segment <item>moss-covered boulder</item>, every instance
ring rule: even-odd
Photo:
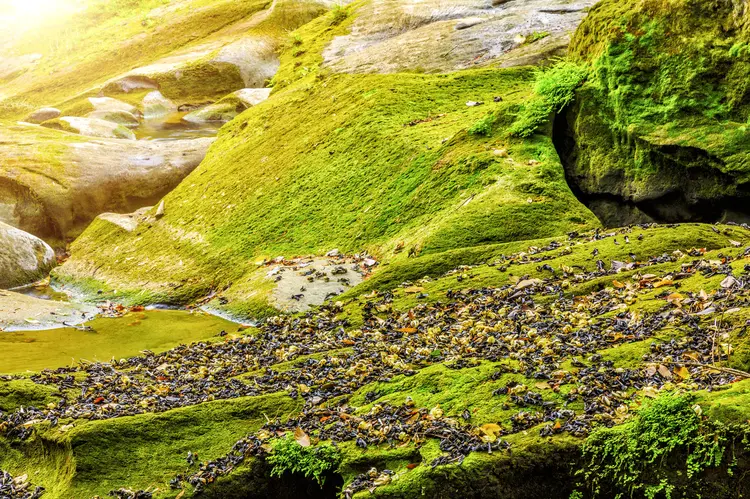
[[[607,208],[609,198],[631,203],[648,218],[664,221],[695,220],[744,219],[750,176],[750,92],[747,75],[750,70],[750,18],[745,8],[734,2],[693,1],[619,1],[605,0],[594,7],[575,35],[570,49],[573,56],[590,64],[591,74],[579,92],[575,104],[556,120],[556,137],[569,177],[590,200],[604,207],[602,213],[611,225],[627,222]]]
[[[56,263],[54,251],[41,239],[1,222],[0,223],[0,289],[5,289],[30,283],[45,277]]]
[[[94,117],[62,117],[57,119],[45,121],[42,126],[53,129],[93,137],[134,140],[136,137],[134,133],[126,127],[116,122]]]
[[[197,171],[166,198],[166,216],[129,234],[98,222],[74,243],[72,258],[56,274],[57,278],[95,289],[110,289],[137,295],[139,300],[185,303],[217,287],[228,288],[238,312],[252,312],[249,302],[266,303],[275,281],[265,279],[269,270],[255,262],[280,256],[324,255],[334,247],[351,254],[367,250],[383,261],[489,243],[542,237],[597,225],[593,215],[579,203],[568,187],[550,137],[541,135],[531,140],[509,139],[505,131],[520,103],[528,97],[533,71],[520,69],[470,71],[451,75],[336,75],[318,83],[309,79],[275,94],[267,101],[244,112],[221,131],[219,139]],[[484,124],[480,132],[470,131],[478,122]],[[467,102],[486,102],[479,106],[467,106]]]
[[[247,88],[236,91],[217,102],[209,105],[201,109],[191,112],[182,118],[186,121],[195,123],[218,122],[228,122],[245,110],[266,100],[270,96],[271,89],[259,88]]]

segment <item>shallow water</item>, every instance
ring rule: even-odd
[[[95,331],[82,331],[72,328],[38,331],[0,332],[0,373],[15,373],[67,366],[82,360],[93,361],[107,361],[114,357],[118,359],[138,355],[142,350],[163,351],[180,344],[215,338],[223,331],[230,333],[237,330],[237,324],[199,311],[193,312],[182,310],[152,310],[143,312],[130,313],[118,318],[97,318],[85,324]]]
[[[190,139],[204,137],[214,137],[223,123],[192,123],[181,120],[187,113],[183,112],[171,114],[163,118],[156,119],[144,120],[138,128],[133,129],[137,139],[162,141],[169,140]]]
[[[49,284],[43,284],[41,285],[31,285],[12,289],[14,292],[40,299],[65,302],[70,300],[70,296],[63,292],[55,290]]]

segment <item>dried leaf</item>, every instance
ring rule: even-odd
[[[661,364],[658,367],[658,372],[663,378],[667,379],[671,379],[674,377],[673,376],[669,369],[665,366]]]
[[[405,293],[411,294],[420,293],[425,291],[425,287],[415,286],[412,286],[404,288]]]
[[[301,428],[298,427],[294,432],[294,436],[296,441],[300,446],[305,447],[309,447],[311,444],[309,435]]]
[[[615,280],[613,280],[612,283],[613,287],[618,288],[616,289],[621,289],[625,287],[625,284],[619,281]]]

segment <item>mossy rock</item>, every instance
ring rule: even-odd
[[[683,1],[604,1],[594,7],[575,35],[571,44],[571,56],[590,65],[590,76],[579,92],[575,104],[556,120],[556,142],[570,179],[593,202],[611,197],[634,204],[650,218],[660,221],[742,219],[744,212],[740,206],[747,200],[750,177],[748,117],[750,113],[750,89],[746,76],[750,68],[750,60],[743,48],[748,42],[748,14],[729,3]]]

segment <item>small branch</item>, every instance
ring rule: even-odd
[[[676,362],[682,364],[688,366],[700,367],[706,369],[714,370],[722,372],[746,379],[750,379],[750,373],[743,371],[731,368],[719,367],[711,365],[703,364],[695,362]]]

